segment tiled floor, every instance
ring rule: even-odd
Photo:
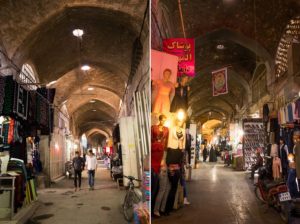
[[[178,223],[187,224],[278,224],[282,223],[279,215],[272,209],[265,213],[266,209],[257,200],[254,194],[254,189],[253,185],[249,179],[249,175],[243,172],[238,172],[234,171],[230,168],[225,168],[222,164],[210,163],[202,164],[198,167],[200,168],[192,170],[192,181],[188,183],[188,197],[191,203],[192,204],[171,213],[169,217],[161,217],[153,220],[153,224],[174,224]]]
[[[81,191],[74,192],[73,184],[73,180],[65,179],[52,186],[52,187],[39,192],[39,203],[41,204],[34,215],[28,223],[29,224],[81,224],[85,223],[90,224],[123,224],[127,223],[124,219],[121,207],[125,195],[125,191],[118,190],[116,183],[111,180],[109,176],[109,171],[103,168],[98,170],[95,181],[95,191],[88,191],[87,176],[86,171],[84,171],[82,189]]]

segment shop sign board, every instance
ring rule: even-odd
[[[178,61],[178,57],[167,53],[151,49],[151,80],[162,80],[163,78],[163,71],[166,69],[170,69],[172,72],[172,76],[171,74],[170,80],[172,83],[176,83],[177,81],[177,73]]]
[[[187,76],[194,77],[195,75],[195,42],[194,38],[170,38],[168,39],[164,39],[163,42],[163,51],[164,51],[170,54],[175,55],[178,57],[178,77],[182,76],[184,74],[189,75]]]
[[[227,68],[223,68],[212,72],[212,80],[213,96],[217,96],[221,95],[226,94],[228,93],[227,76]]]

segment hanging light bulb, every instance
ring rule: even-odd
[[[82,37],[84,33],[85,32],[81,29],[74,29],[73,31],[73,35],[77,37]]]

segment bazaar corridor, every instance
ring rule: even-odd
[[[153,224],[185,223],[196,224],[200,223],[227,224],[278,224],[282,223],[278,214],[273,209],[269,209],[265,214],[266,207],[261,204],[256,198],[254,192],[254,187],[249,179],[249,175],[244,172],[235,172],[230,168],[225,168],[223,164],[211,163],[201,163],[200,166],[192,171],[192,179],[187,186],[189,200],[191,204],[170,214],[170,216],[157,218],[152,220]]]
[[[125,224],[126,222],[124,219],[121,208],[122,200],[125,196],[125,192],[118,189],[117,184],[111,181],[110,172],[103,164],[99,164],[100,166],[95,176],[95,191],[88,191],[88,185],[87,172],[83,171],[82,187],[81,191],[74,192],[73,183],[73,179],[64,178],[51,186],[53,187],[44,189],[38,192],[39,194],[39,205],[36,211],[26,224],[39,224],[62,223],[67,224],[80,223],[103,224]]]

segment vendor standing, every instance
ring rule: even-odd
[[[298,182],[300,181],[300,135],[295,135],[297,133],[294,133],[294,144],[295,144],[293,150],[293,154],[295,155],[296,171]]]

